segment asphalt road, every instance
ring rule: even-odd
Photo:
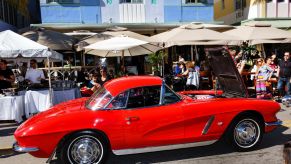
[[[283,126],[277,128],[273,133],[265,134],[261,145],[258,150],[247,152],[235,152],[223,143],[219,142],[209,146],[176,150],[131,155],[117,156],[111,155],[107,163],[110,164],[120,164],[127,163],[132,164],[164,163],[177,164],[175,163],[186,164],[256,164],[280,164],[284,163],[282,154],[283,148],[283,144],[291,140],[291,107],[287,108],[281,107],[283,108],[277,115],[279,119],[283,120]],[[14,140],[13,133],[17,127],[17,125],[10,123],[0,123],[0,155],[12,153],[9,149]],[[13,154],[9,155],[0,156],[0,164],[13,164],[17,163],[26,164],[38,164],[45,163],[46,159],[35,158],[27,154]],[[54,160],[52,163],[56,163]]]

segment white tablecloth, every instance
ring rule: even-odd
[[[25,108],[25,112],[26,118],[28,118],[34,114],[40,112],[44,111],[50,108],[49,97],[49,91],[47,90],[42,90],[40,91],[33,91],[19,92],[20,96],[22,94],[24,94]],[[80,92],[78,88],[72,88],[74,89],[55,91],[54,90],[52,95],[53,95],[52,99],[53,101],[53,105],[59,104],[59,103],[74,99],[81,97],[81,96]]]
[[[44,90],[42,91],[28,91],[26,92],[24,97],[25,101],[25,114],[26,118],[28,118],[34,114],[47,110],[50,106],[49,92],[48,90]]]
[[[23,121],[22,117],[24,114],[24,96],[7,96],[5,97],[1,97],[0,100],[0,120],[16,120],[14,121],[19,122]]]

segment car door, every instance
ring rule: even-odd
[[[165,89],[165,94],[161,94],[161,86],[144,86],[146,87],[134,88],[129,90],[129,95],[127,104],[127,108],[124,112],[124,120],[126,121],[125,132],[125,141],[128,148],[136,148],[156,146],[166,145],[173,144],[181,143],[184,137],[184,130],[182,110],[180,106],[181,104],[180,97],[173,92],[169,93],[170,89]]]

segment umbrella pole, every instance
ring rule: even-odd
[[[198,50],[197,49],[197,45],[195,45],[195,49],[196,59],[195,58],[196,61],[194,62],[198,62],[199,58]]]
[[[47,57],[48,65],[48,71],[49,85],[49,106],[51,107],[53,105],[52,100],[52,92],[51,77],[50,62],[49,57]]]
[[[74,50],[74,66],[76,66],[76,52]]]
[[[82,55],[82,61],[83,59],[82,63],[83,61],[82,66],[85,66],[85,55],[84,50],[81,51]]]
[[[124,59],[124,50],[122,50],[122,70],[123,74],[125,74],[125,70]]]
[[[165,66],[165,58],[164,60],[165,49],[163,49],[162,60],[162,77],[164,77],[164,72],[165,68],[164,70]]]
[[[264,58],[266,58],[266,52],[265,54],[264,44],[262,42],[261,47],[262,45],[262,50]]]
[[[194,59],[193,50],[193,45],[191,45],[191,61],[195,60]]]

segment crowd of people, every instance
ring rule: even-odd
[[[234,63],[237,67],[238,71],[242,76],[247,87],[250,88],[255,88],[255,94],[256,98],[261,99],[270,99],[275,97],[279,99],[286,95],[291,95],[291,86],[290,82],[291,78],[291,67],[290,54],[289,52],[285,52],[283,57],[280,60],[274,52],[268,56],[264,58],[258,55],[257,56],[247,57],[244,55],[242,51],[238,52],[234,49],[227,49],[227,51],[232,58]],[[206,77],[201,77],[200,72],[201,74],[200,68],[204,70],[204,66],[205,62],[200,62],[200,65],[197,65],[195,61],[190,61],[186,62],[180,55],[176,66],[173,67],[174,79],[173,88],[178,91],[185,90],[202,89],[201,84],[201,80],[204,78],[209,78],[208,82],[212,84],[214,80],[215,82],[215,77],[208,74]],[[211,86],[216,87],[210,84],[209,84],[207,89],[211,89]]]
[[[255,85],[256,93],[256,97],[260,99],[269,99],[275,96],[282,97],[286,95],[290,95],[291,91],[290,81],[291,73],[291,68],[290,53],[285,51],[283,58],[279,59],[273,51],[271,55],[264,58],[258,56],[257,58],[249,59],[243,59],[242,52],[238,53],[230,50],[230,54],[232,57],[237,67],[239,72],[243,75],[245,70],[250,77],[251,85]],[[247,62],[251,60],[251,62]]]
[[[241,50],[238,54],[235,49],[228,49],[228,52],[231,56],[238,70],[242,75],[248,87],[254,87],[256,92],[256,97],[260,99],[270,99],[276,96],[281,97],[291,94],[291,68],[290,53],[285,51],[283,58],[280,60],[274,52],[265,58],[259,56],[256,58],[245,58]],[[210,87],[216,87],[212,84],[215,79],[210,73],[206,76],[201,74],[203,72],[207,72],[207,65],[205,61],[200,62],[200,65],[194,61],[186,61],[180,55],[177,64],[173,69],[174,78],[173,87],[174,91],[205,89],[213,89]],[[92,94],[106,82],[114,78],[113,70],[109,70],[104,66],[98,67],[97,72],[87,75],[87,77],[77,81],[82,82],[81,91],[84,96],[88,96]],[[37,61],[34,59],[30,59],[30,68],[27,69],[25,75],[25,81],[29,84],[39,84],[46,78],[43,70],[37,68]],[[7,61],[2,59],[0,62],[0,90],[13,87],[11,86],[15,81],[15,76],[12,70],[7,67]],[[209,85],[208,83],[209,88],[203,88],[201,82],[204,78],[208,79]]]
[[[82,97],[83,96],[89,96],[91,95],[99,88],[105,83],[110,80],[114,78],[113,72],[111,70],[109,74],[107,72],[107,67],[103,66],[101,66],[99,74],[97,73],[90,74],[88,79],[85,79],[83,84],[81,88]]]

